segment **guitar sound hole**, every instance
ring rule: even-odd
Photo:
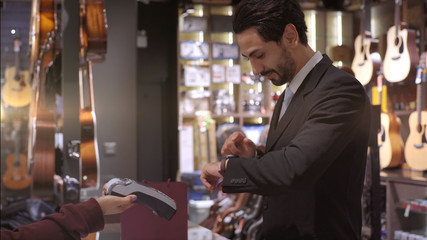
[[[395,46],[398,46],[400,41],[399,38],[400,37],[396,37],[394,41]]]
[[[421,133],[423,129],[422,128],[421,124],[417,124],[416,131],[419,133]]]
[[[424,144],[427,143],[426,134],[426,129],[427,125],[425,123],[423,127],[422,137],[422,141]]]

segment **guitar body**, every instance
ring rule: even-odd
[[[95,114],[93,111],[86,109],[81,109],[80,112],[81,136],[80,150],[81,164],[81,173],[82,177],[81,188],[99,188],[99,158],[97,141],[96,132],[96,119]]]
[[[380,165],[381,169],[386,168],[391,168],[400,166],[403,162],[403,141],[400,134],[400,127],[401,123],[399,118],[393,114],[381,113],[381,130],[378,135],[379,156],[380,160]]]
[[[359,34],[356,38],[354,42],[355,46],[355,55],[353,59],[351,67],[354,73],[356,78],[360,81],[363,86],[369,85],[371,83],[375,82],[377,75],[377,71],[379,70],[381,63],[381,56],[377,51],[378,45],[378,41],[371,39],[366,38],[362,41],[362,35]]]
[[[32,170],[33,181],[32,188],[32,196],[43,199],[52,199],[54,195],[54,185],[55,163],[55,148],[54,150],[56,125],[54,119],[54,114],[50,111],[39,108],[37,110],[37,117],[33,120],[35,124],[34,135],[33,133],[34,140],[33,145],[31,150],[33,151],[31,155],[33,157]]]
[[[421,123],[418,122],[418,112],[412,112],[409,118],[409,122],[410,132],[405,144],[405,158],[407,163],[411,169],[420,170],[422,171],[427,170],[427,142],[426,138],[427,138],[426,132],[427,124],[427,111],[421,111]]]
[[[384,60],[384,76],[386,80],[392,83],[399,82],[415,77],[416,67],[417,62],[418,64],[419,59],[416,48],[416,32],[412,30],[406,29],[401,29],[398,33],[396,38],[396,26],[392,26],[387,33],[387,47]]]
[[[99,159],[96,129],[96,121],[93,92],[92,66],[92,62],[99,62],[104,60],[107,46],[107,28],[104,4],[102,0],[82,0],[80,3],[80,64],[80,125],[81,129],[80,154],[81,160],[80,164],[81,174],[80,179],[82,189],[89,188],[99,188],[100,177],[99,170]]]
[[[25,189],[31,185],[31,177],[27,175],[27,157],[23,154],[10,154],[6,159],[7,169],[2,178],[3,184],[9,189],[16,190]],[[19,161],[19,165],[15,164]]]
[[[32,50],[31,69],[33,78],[32,82],[33,96],[30,108],[28,154],[28,159],[30,162],[30,171],[33,177],[31,192],[32,197],[47,200],[53,200],[54,196],[55,154],[55,138],[56,128],[55,111],[56,103],[47,102],[46,97],[46,79],[47,73],[56,56],[55,37],[57,33],[56,29],[55,14],[55,2],[52,0],[34,0],[33,5],[32,15],[30,34],[30,43]]]
[[[29,105],[31,98],[31,88],[29,82],[29,75],[28,71],[19,71],[19,79],[15,80],[16,71],[16,67],[9,67],[5,69],[5,74],[6,82],[2,89],[2,98],[5,102],[11,106],[16,107],[23,107]]]

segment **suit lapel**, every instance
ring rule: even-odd
[[[294,117],[298,110],[298,107],[304,105],[305,98],[317,85],[319,81],[328,68],[333,62],[325,55],[324,55],[323,59],[318,63],[306,77],[303,82],[294,95],[285,113],[278,123],[278,118],[280,114],[281,105],[282,105],[284,94],[283,92],[280,97],[276,106],[272,117],[272,121],[271,125],[267,139],[266,146],[266,152],[270,151],[271,149],[286,129]]]
[[[282,106],[285,93],[285,91],[283,91],[281,95],[280,95],[273,112],[272,118],[270,126],[271,126],[270,129],[273,129],[271,128],[275,129],[277,126],[278,121],[280,114],[280,113]],[[271,130],[269,132],[270,134]]]

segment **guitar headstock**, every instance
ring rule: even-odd
[[[14,45],[13,49],[15,53],[19,53],[20,51],[21,43],[21,39],[19,30],[16,29],[12,29],[11,31],[13,39],[13,47]]]

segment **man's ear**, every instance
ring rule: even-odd
[[[295,26],[292,24],[287,24],[285,27],[282,38],[282,43],[283,43],[287,46],[294,47],[298,44],[299,38],[298,33]]]

